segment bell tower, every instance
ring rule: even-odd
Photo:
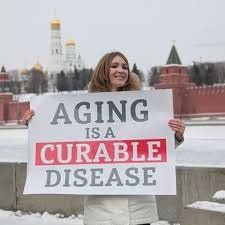
[[[64,68],[65,66],[65,71],[68,72],[74,71],[74,70],[76,63],[75,45],[75,41],[73,39],[69,39],[66,43],[65,52],[65,60],[64,64],[65,62]]]
[[[63,56],[62,52],[61,35],[60,28],[61,24],[59,19],[55,18],[53,19],[52,19],[50,23],[51,27],[51,38],[50,55],[50,59],[49,72],[54,76],[58,73],[63,69]]]

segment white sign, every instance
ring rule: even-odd
[[[36,112],[30,123],[28,132],[29,140],[29,154],[26,184],[23,194],[38,194],[45,193],[99,195],[171,195],[176,194],[174,147],[174,134],[167,122],[173,118],[172,90],[157,90],[155,91],[138,91],[80,94],[72,94],[34,97],[31,101],[31,107]]]

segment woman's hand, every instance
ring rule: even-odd
[[[30,109],[31,110],[28,110],[24,113],[23,118],[23,123],[26,125],[28,125],[33,116],[35,115],[34,110]]]
[[[180,142],[183,141],[184,137],[183,137],[185,129],[185,125],[181,120],[177,119],[173,119],[169,120],[169,124],[168,122],[169,127],[171,127],[174,132],[175,130],[175,135],[176,139]]]

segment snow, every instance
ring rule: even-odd
[[[35,96],[37,96],[36,94],[32,93],[30,94],[23,94],[15,95],[13,96],[13,100],[16,100],[20,102],[30,102],[30,99]],[[40,95],[53,95],[68,94],[78,94],[87,93],[87,90],[79,90],[77,91],[72,91],[56,92],[47,92]]]
[[[185,140],[183,144],[177,148],[176,158],[176,162],[177,166],[189,166],[193,167],[194,166],[199,167],[197,166],[204,167],[225,167],[225,125],[221,124],[222,125],[217,125],[199,125],[187,126],[185,132]]]
[[[67,218],[64,218],[62,214],[58,214],[52,215],[46,212],[41,215],[40,213],[23,213],[20,211],[15,212],[2,210],[0,208],[0,224],[9,225],[71,225],[83,225],[83,216],[79,215],[76,217],[73,215]],[[168,225],[170,224],[166,221],[159,221],[157,222],[151,224],[153,225]],[[176,225],[180,225],[178,224],[173,224]]]
[[[2,210],[0,208],[0,224],[9,225],[71,225],[83,225],[83,216],[79,214],[78,218],[73,215],[67,218],[63,218],[61,214],[50,215],[50,214],[46,212],[41,215],[40,213],[29,213],[31,214],[25,213],[25,214],[20,211],[15,212]]]
[[[221,191],[217,191],[213,196],[213,199],[216,200],[224,200],[225,198],[225,190],[219,190]]]
[[[203,167],[211,167],[224,168],[225,166],[225,139],[199,138],[198,139],[194,138],[185,138],[184,142],[181,146],[177,148],[176,157],[176,165],[178,166]]]
[[[186,208],[197,209],[209,211],[217,212],[225,214],[225,204],[218,203],[214,202],[204,201],[198,201],[194,203],[186,206],[188,207]]]
[[[26,162],[27,160],[27,144],[28,138],[27,133],[27,129],[0,129],[0,161],[3,162]]]

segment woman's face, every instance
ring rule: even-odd
[[[126,83],[128,79],[129,74],[128,73],[128,66],[124,59],[120,56],[118,55],[114,57],[111,63],[109,72],[109,76],[111,91],[116,91],[119,89],[117,88],[123,87]]]

